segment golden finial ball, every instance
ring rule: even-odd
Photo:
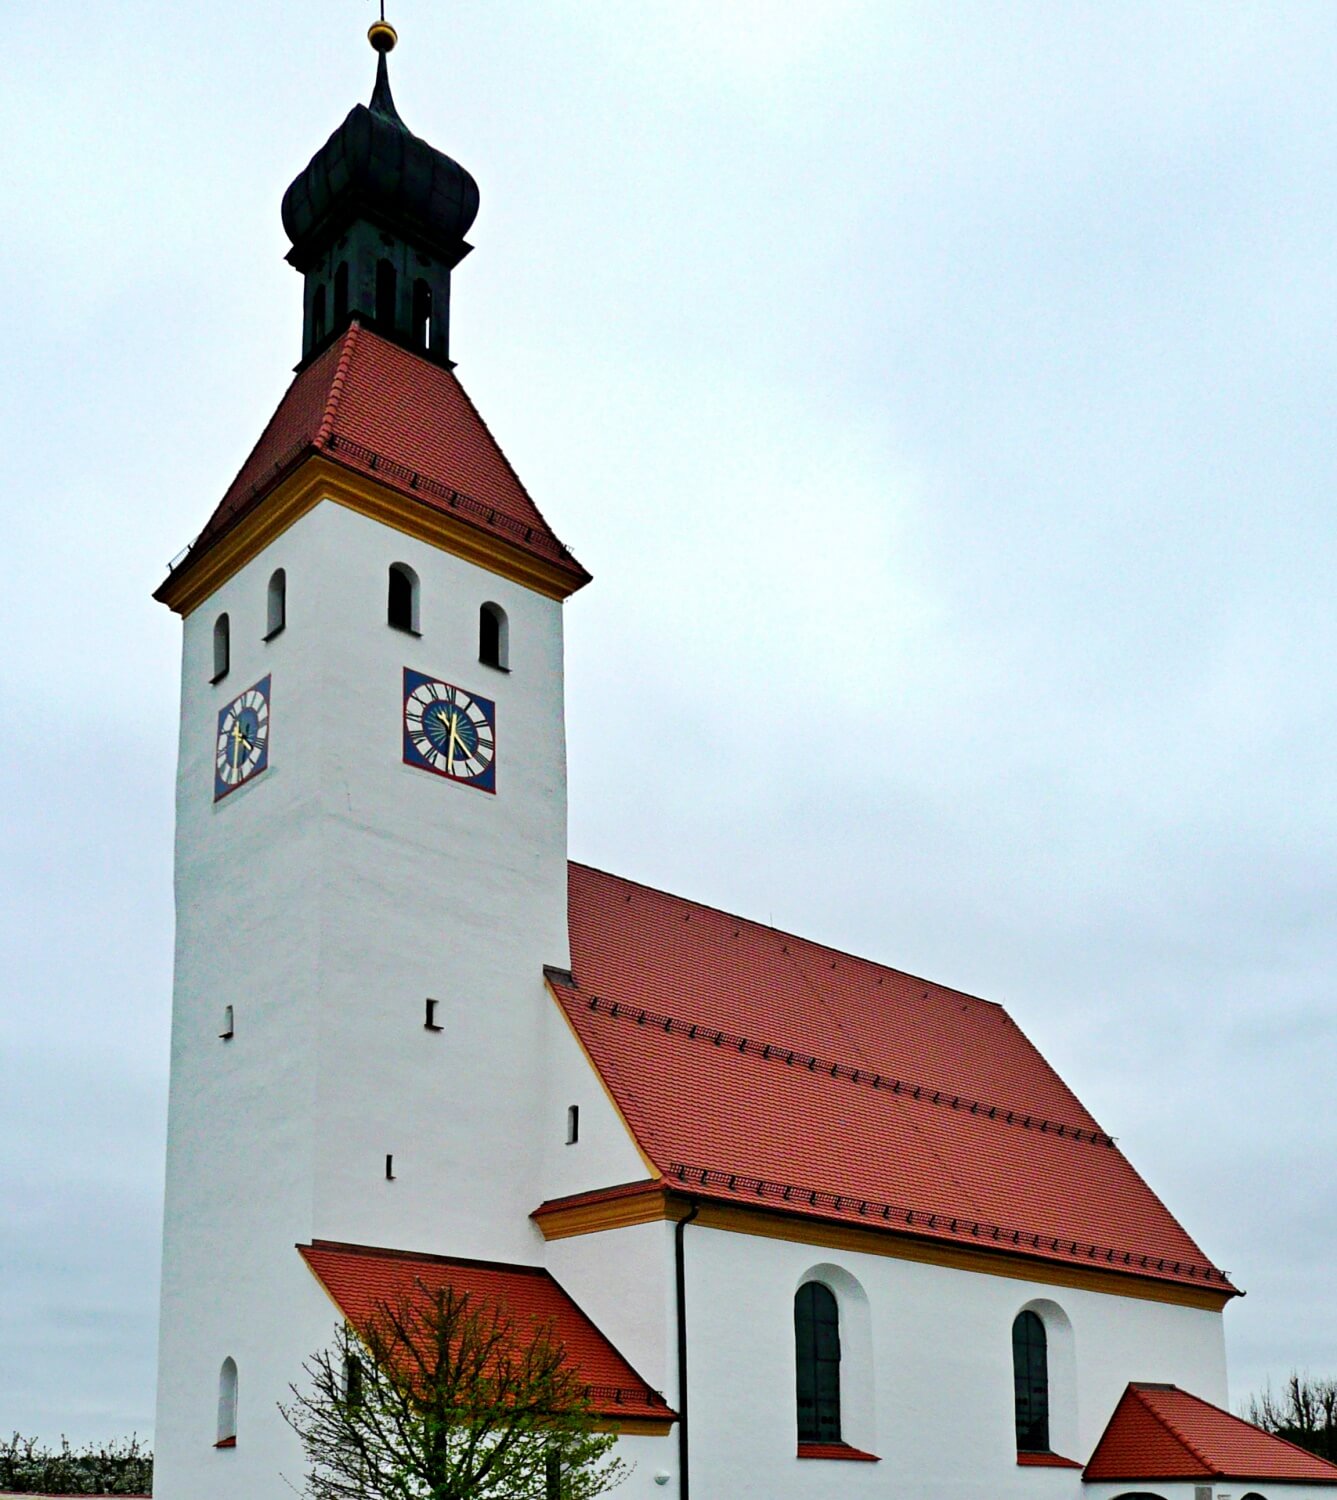
[[[383,54],[393,50],[398,40],[396,31],[389,23],[379,19],[369,28],[368,39],[373,49],[377,52]]]

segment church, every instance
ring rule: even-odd
[[[378,1302],[415,1285],[448,1286],[553,1323],[631,1473],[620,1491],[631,1500],[894,1496],[925,1500],[1337,1500],[1337,1469],[1229,1414],[1223,1317],[1238,1288],[1186,1231],[1000,1006],[576,862],[567,855],[563,606],[592,579],[531,496],[458,378],[450,354],[451,283],[480,203],[470,172],[407,129],[390,90],[391,26],[376,23],[376,83],[290,185],[281,208],[305,310],[298,372],[248,458],[155,597],[183,619],[175,859],[176,937],[157,1426],[157,1500],[278,1500],[303,1488],[303,1452],[277,1406],[341,1321],[358,1329]]]

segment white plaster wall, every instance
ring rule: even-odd
[[[561,606],[326,501],[296,523],[185,621],[177,801],[177,925],[159,1382],[157,1500],[279,1500],[301,1473],[300,1448],[276,1409],[307,1355],[330,1340],[335,1313],[293,1246],[314,1237],[539,1264],[543,1241],[527,1216],[542,1196],[543,1033],[551,1003],[540,976],[544,963],[567,966],[565,778]],[[402,667],[434,674],[497,702],[498,794],[494,797],[402,765]],[[218,709],[268,672],[273,676],[269,769],[220,803],[213,803],[212,757]],[[422,580],[419,639],[385,624],[387,568],[405,561]],[[510,673],[478,663],[478,607],[490,599],[509,614]],[[218,1369],[229,1355],[239,1364],[238,1447],[214,1450]],[[265,644],[267,581],[277,566],[287,570],[287,629]],[[213,621],[226,609],[231,619],[232,668],[211,687]],[[441,1033],[423,1028],[426,996],[440,999]],[[235,1039],[216,1036],[226,1003],[234,1004]],[[385,1153],[395,1154],[396,1181],[384,1180]]]
[[[1224,1358],[1220,1315],[1181,1307],[719,1231],[692,1225],[686,1230],[692,1480],[698,1494],[760,1497],[898,1493],[947,1500],[1080,1494],[1079,1471],[1020,1469],[1016,1466],[1010,1332],[1016,1312],[1037,1298],[1058,1304],[1071,1320],[1076,1357],[1078,1451],[1065,1455],[1084,1463],[1129,1379],[1171,1381],[1214,1402],[1224,1394]],[[796,1286],[815,1268],[830,1263],[854,1278],[867,1294],[871,1325],[868,1340],[844,1338],[842,1369],[843,1405],[858,1412],[857,1382],[872,1382],[878,1465],[796,1459],[792,1301]],[[620,1329],[610,1322],[605,1329],[616,1341]]]

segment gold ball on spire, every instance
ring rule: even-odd
[[[372,24],[368,32],[368,39],[373,49],[380,54],[385,54],[393,50],[398,40],[396,31],[389,23],[383,20],[378,20]]]

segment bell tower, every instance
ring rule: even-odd
[[[282,207],[306,306],[301,364],[273,416],[201,531],[154,595],[183,619],[175,868],[176,932],[164,1240],[155,1493],[159,1500],[279,1500],[301,1484],[301,1452],[277,1410],[310,1353],[328,1343],[336,1314],[295,1248],[319,1239],[531,1265],[542,1259],[542,1241],[528,1216],[540,1199],[537,1108],[543,1095],[544,966],[569,967],[562,602],[590,579],[527,492],[456,376],[447,350],[451,279],[478,209],[478,187],[463,168],[405,129],[391,97],[386,59],[395,33],[379,22],[370,31],[378,68],[370,106],[357,106],[291,185]]]
[[[378,56],[376,83],[369,105],[357,105],[287,190],[282,203],[282,221],[292,243],[287,259],[304,277],[303,364],[316,356],[356,318],[435,363],[448,365],[451,273],[472,247],[464,239],[480,208],[478,187],[468,170],[409,131],[398,114],[390,87],[387,58],[397,43],[397,32],[383,20],[374,24],[368,36]]]

